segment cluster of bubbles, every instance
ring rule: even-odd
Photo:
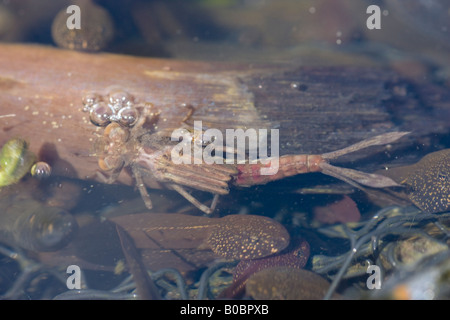
[[[89,93],[84,96],[82,100],[84,106],[83,111],[85,112],[89,112],[90,116],[90,120],[94,125],[103,127],[106,126],[112,122],[116,122],[126,127],[131,127],[135,125],[139,117],[139,112],[134,97],[125,91],[117,90],[118,91],[113,91],[104,96],[96,93]]]

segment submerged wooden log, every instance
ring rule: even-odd
[[[94,147],[97,129],[90,122],[87,114],[82,112],[81,98],[89,91],[105,94],[111,86],[122,88],[140,100],[153,103],[161,112],[157,129],[170,131],[179,127],[186,114],[186,105],[192,105],[196,110],[191,120],[202,120],[205,127],[222,130],[240,128],[280,128],[280,155],[290,153],[321,153],[335,150],[380,133],[399,130],[413,131],[409,139],[423,138],[431,134],[447,134],[449,129],[448,117],[450,113],[448,89],[429,85],[413,86],[393,73],[383,70],[352,68],[301,68],[288,64],[251,65],[191,62],[144,58],[107,54],[88,54],[46,47],[2,44],[0,48],[0,126],[2,130],[0,145],[12,137],[19,136],[29,141],[31,150],[38,154],[39,159],[51,163],[54,174],[93,180],[98,167]],[[132,184],[131,176],[124,170],[117,180],[121,183]],[[413,95],[409,90],[416,90]]]

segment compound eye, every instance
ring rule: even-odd
[[[127,127],[131,127],[135,125],[138,120],[139,114],[138,110],[134,107],[130,106],[123,108],[118,112],[118,116],[120,124]]]
[[[117,144],[123,143],[127,141],[129,137],[129,130],[123,127],[119,124],[114,122],[114,123],[109,124],[105,129],[104,133],[104,137],[108,138],[111,142],[113,142]]]
[[[93,105],[90,111],[90,119],[93,124],[99,126],[105,126],[109,124],[111,120],[110,119],[114,112],[111,107],[107,104],[103,102],[100,102],[94,105]]]
[[[107,171],[116,170],[120,169],[124,164],[124,163],[121,157],[110,155],[112,156],[107,156],[103,158],[100,158],[98,161],[99,168],[103,171]]]

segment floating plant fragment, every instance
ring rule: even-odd
[[[28,149],[28,144],[25,140],[18,138],[14,138],[7,141],[0,151],[0,187],[2,187],[17,183],[21,179],[28,173],[36,158],[34,154]]]

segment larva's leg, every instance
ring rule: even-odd
[[[144,203],[148,209],[152,209],[153,207],[152,202],[146,187],[143,181],[141,174],[135,170],[132,170],[136,183],[136,185],[139,191],[144,202]]]
[[[96,177],[99,182],[107,184],[111,184],[115,182],[117,179],[119,175],[122,168],[115,170],[109,175],[108,175],[101,171],[96,171]]]
[[[214,210],[217,204],[218,199],[219,195],[215,193],[214,198],[210,208],[209,207],[201,203],[190,194],[182,187],[180,185],[172,184],[171,187],[180,194],[187,200],[190,202],[199,209],[207,214],[211,214]]]

